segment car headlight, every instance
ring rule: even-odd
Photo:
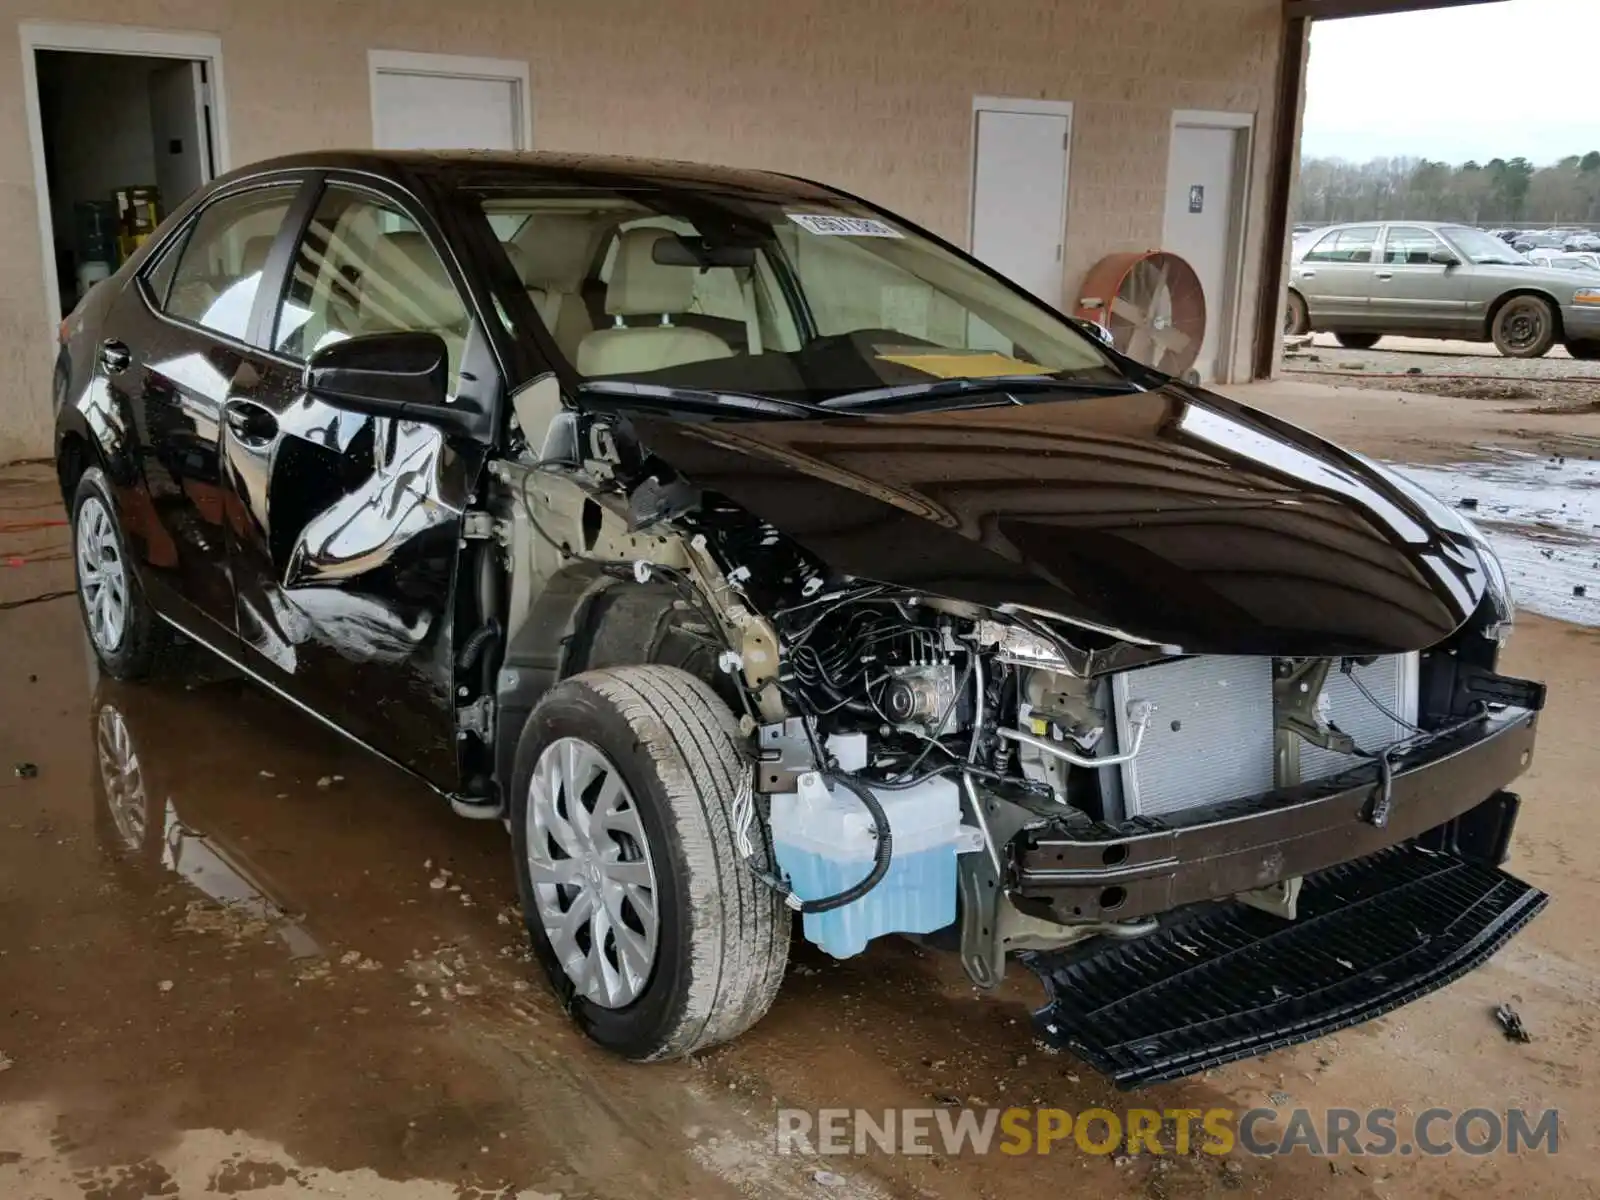
[[[1574,305],[1600,306],[1600,289],[1590,288],[1576,290],[1573,301]]]
[[[1495,642],[1503,649],[1514,630],[1515,604],[1502,564],[1482,530],[1471,520],[1463,517],[1462,521],[1478,553],[1486,575],[1486,589],[1482,605],[1487,608],[1486,619],[1481,629],[1483,636]]]
[[[991,620],[982,620],[977,623],[977,639],[979,646],[993,646],[998,659],[1017,665],[1042,668],[1073,674],[1073,667],[1057,645],[1045,637],[1009,623]]]

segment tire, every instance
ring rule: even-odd
[[[1542,358],[1556,344],[1560,331],[1559,317],[1553,305],[1542,297],[1530,295],[1516,295],[1507,300],[1496,313],[1491,323],[1490,333],[1495,346],[1503,356],[1515,358]]]
[[[1298,336],[1310,332],[1310,323],[1308,309],[1305,301],[1298,292],[1288,291],[1285,310],[1284,332],[1285,336]]]
[[[156,616],[143,591],[127,551],[122,529],[102,470],[91,465],[80,479],[74,494],[72,516],[73,555],[80,612],[91,645],[102,668],[113,678],[128,681],[147,679],[170,654],[173,644],[172,631]],[[121,610],[116,620],[110,619],[112,610]]]
[[[1600,340],[1570,340],[1566,345],[1569,354],[1573,359],[1581,361],[1591,361],[1600,360]]]
[[[757,879],[738,852],[731,816],[736,795],[749,773],[732,713],[702,681],[679,669],[650,664],[593,670],[567,679],[550,691],[530,715],[517,746],[510,821],[519,893],[533,949],[563,1004],[591,1040],[636,1062],[674,1058],[732,1039],[754,1025],[773,1003],[786,967],[792,919],[780,896]],[[567,917],[612,882],[608,870],[629,890],[600,904],[606,915],[597,955],[595,917]],[[617,777],[625,791],[619,800],[610,780],[575,768],[580,785],[569,791],[563,777],[569,754],[599,756],[589,767]],[[620,925],[639,963],[653,908],[657,929],[648,970],[625,971]],[[603,805],[607,827],[596,842],[572,842]],[[648,895],[638,890],[648,876]]]
[[[1335,335],[1337,341],[1344,348],[1355,350],[1370,350],[1381,340],[1382,335],[1371,333],[1353,333],[1339,333]]]

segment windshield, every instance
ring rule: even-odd
[[[1095,343],[1066,320],[881,212],[843,200],[784,200],[708,191],[632,190],[482,196],[480,204],[530,299],[530,308],[571,370],[584,379],[763,394],[813,402],[862,391],[961,379],[1058,378],[1082,385],[1126,386],[1124,377]]]
[[[1500,239],[1481,230],[1468,227],[1448,227],[1441,230],[1452,244],[1473,263],[1482,264],[1496,263],[1514,265],[1526,265],[1528,260]]]

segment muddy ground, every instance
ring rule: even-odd
[[[1560,345],[1540,359],[1503,358],[1490,343],[1387,337],[1371,350],[1352,350],[1340,347],[1332,334],[1316,334],[1309,344],[1286,351],[1283,366],[1286,379],[1308,379],[1342,386],[1385,389],[1403,388],[1411,392],[1461,399],[1509,402],[1526,413],[1600,413],[1600,362],[1573,360]]]
[[[1600,1197],[1596,1036],[1600,1031],[1600,816],[1592,799],[1600,762],[1592,715],[1600,704],[1600,631],[1526,615],[1511,645],[1507,669],[1548,680],[1552,689],[1511,868],[1555,897],[1549,909],[1483,969],[1392,1015],[1335,1037],[1125,1097],[1085,1068],[1032,1043],[1028,1015],[1039,994],[1017,971],[998,995],[972,990],[953,961],[891,938],[844,964],[797,946],[795,966],[771,1015],[742,1041],[686,1063],[631,1068],[604,1057],[570,1030],[526,960],[514,913],[507,838],[497,825],[459,820],[434,796],[256,688],[208,666],[186,682],[131,688],[96,679],[70,598],[0,609],[0,1198],[135,1200],[147,1196],[414,1198],[565,1197],[1148,1197]],[[1560,1108],[1562,1149],[1556,1157],[1115,1159],[1059,1147],[1049,1156],[796,1158],[772,1153],[776,1108],[927,1106],[953,1102],[971,1106],[1394,1107],[1405,1117],[1431,1105]],[[1496,445],[1541,455],[1552,438],[1600,437],[1600,416],[1525,417],[1491,403],[1287,385],[1239,393],[1390,459],[1438,464],[1494,456]],[[71,586],[59,515],[42,468],[0,471],[0,605]],[[1534,1037],[1525,1046],[1502,1038],[1490,1010],[1510,1002]]]

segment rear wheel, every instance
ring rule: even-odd
[[[1571,340],[1566,345],[1569,355],[1574,359],[1582,361],[1600,360],[1600,340]]]
[[[549,692],[530,716],[518,744],[511,819],[519,890],[532,946],[556,991],[584,1032],[601,1045],[632,1060],[680,1057],[737,1036],[761,1018],[775,997],[786,965],[791,921],[782,899],[753,875],[739,851],[732,810],[749,776],[732,713],[702,681],[679,669],[650,664],[595,670],[568,679]]]
[[[1335,335],[1340,345],[1346,348],[1354,350],[1367,350],[1373,348],[1379,341],[1382,335],[1371,333],[1339,333]]]
[[[1556,342],[1559,331],[1558,317],[1552,304],[1541,296],[1521,295],[1508,299],[1496,313],[1491,325],[1491,338],[1502,355],[1517,358],[1536,358],[1544,356]]]
[[[1284,334],[1290,336],[1298,336],[1310,332],[1309,314],[1305,300],[1296,292],[1290,291],[1287,296],[1285,309]]]
[[[120,526],[103,473],[98,467],[89,467],[78,482],[73,505],[73,543],[80,608],[91,645],[103,669],[116,679],[131,680],[147,678],[173,644],[170,631],[156,616],[141,589],[127,553]]]

